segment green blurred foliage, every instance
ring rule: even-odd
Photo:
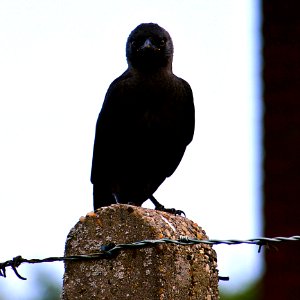
[[[35,280],[35,286],[37,286],[38,290],[38,296],[33,298],[32,300],[59,300],[60,298],[61,291],[61,287],[53,277],[49,277],[45,272],[39,272]]]
[[[245,289],[240,292],[232,294],[224,291],[220,291],[220,300],[260,300],[261,298],[261,281],[259,280],[260,281],[256,281],[248,285]]]

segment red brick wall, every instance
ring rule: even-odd
[[[265,237],[300,235],[300,0],[262,0],[263,20],[263,56],[264,64],[263,69],[264,91],[263,97],[265,109],[264,122],[264,195]],[[300,242],[277,246],[279,251],[266,251],[266,271],[263,284],[263,299],[300,299]]]

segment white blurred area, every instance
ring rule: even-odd
[[[261,236],[261,143],[260,32],[259,1],[177,0],[126,1],[32,0],[1,0],[0,5],[0,167],[0,206],[1,262],[18,255],[28,258],[38,258],[63,255],[64,245],[68,232],[81,216],[92,210],[92,187],[89,180],[96,120],[106,91],[111,81],[126,69],[125,44],[130,31],[143,22],[156,22],[171,34],[175,49],[173,69],[176,75],[188,81],[193,88],[196,110],[196,127],[194,139],[174,175],[163,183],[155,195],[167,207],[175,207],[184,211],[188,218],[192,219],[205,229],[210,238],[225,239],[229,238],[244,239]],[[223,288],[232,292],[242,288],[262,273],[262,258],[253,245],[241,246],[217,246],[220,275],[230,277],[230,282],[220,283]],[[18,271],[29,280],[21,281],[9,270],[6,278],[0,278],[0,292],[9,300],[30,300],[39,288],[32,285],[36,270],[43,268],[61,284],[63,272],[63,263],[52,264],[21,266]],[[152,207],[148,202],[144,206]]]

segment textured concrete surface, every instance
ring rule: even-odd
[[[187,246],[183,246],[172,244],[161,244],[154,247],[135,249],[122,250],[117,257],[109,259],[69,262],[65,263],[64,285],[62,295],[62,300],[81,299],[139,299],[182,299],[204,299],[209,300],[218,299],[218,275],[215,251],[208,245],[203,244]],[[195,223],[187,218],[153,210],[122,204],[99,208],[96,213],[91,213],[81,219],[71,230],[67,238],[65,254],[70,255],[93,253],[99,251],[99,246],[111,243],[128,243],[146,239],[157,239],[164,238],[177,239],[181,236],[187,236],[192,238],[207,239],[205,232]]]

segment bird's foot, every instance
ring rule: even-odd
[[[176,215],[181,215],[179,216],[183,215],[186,216],[184,212],[182,210],[178,210],[174,208],[166,208],[155,199],[153,195],[150,197],[149,198],[155,206],[155,210],[163,211],[166,212]]]
[[[155,209],[158,210],[170,213],[176,215],[181,215],[179,216],[183,215],[185,218],[186,216],[184,212],[185,211],[174,209],[176,208],[166,208],[163,206],[158,208],[156,206]]]
[[[112,193],[113,196],[116,203],[117,204],[119,204],[120,203],[118,195],[116,193]]]

